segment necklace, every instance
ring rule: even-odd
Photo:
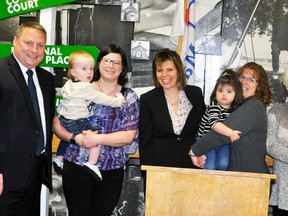
[[[166,99],[168,103],[172,106],[176,105],[177,103],[178,105],[179,99],[179,91],[177,97],[176,101],[172,102],[171,103],[171,99],[165,94]]]
[[[171,106],[175,105],[179,102],[179,98],[173,103],[172,104],[169,100],[168,102]]]
[[[118,85],[117,83],[115,87],[110,93],[105,93],[102,89],[100,85],[99,81],[97,81],[97,84],[101,92],[107,94],[108,95],[112,95],[110,94],[115,93],[113,92],[117,89]]]

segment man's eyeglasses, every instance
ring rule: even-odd
[[[104,64],[108,66],[109,65],[112,63],[113,63],[113,65],[117,66],[121,66],[122,62],[117,60],[113,60],[106,58],[102,58],[102,60],[104,63]]]
[[[258,80],[254,78],[248,77],[243,76],[245,75],[241,75],[240,74],[239,79],[243,81],[244,80],[245,80],[250,83],[254,83],[258,82]]]

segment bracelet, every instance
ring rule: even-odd
[[[191,157],[197,157],[197,156],[193,154],[189,151],[188,155]]]
[[[75,144],[76,144],[76,140],[75,139],[77,135],[78,134],[73,133],[70,139],[70,143]]]

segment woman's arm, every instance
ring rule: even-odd
[[[120,128],[115,132],[112,131],[109,133],[98,134],[89,130],[82,132],[83,140],[79,145],[88,148],[94,147],[98,144],[108,146],[119,147],[134,143],[138,128],[139,120],[139,101],[138,97],[136,93],[130,89],[127,89],[124,93],[125,100],[127,101],[124,106],[121,110],[123,117]]]
[[[288,163],[288,147],[282,144],[283,140],[284,142],[288,142],[287,133],[279,128],[280,120],[280,115],[282,118],[287,114],[282,112],[276,108],[282,105],[273,105],[276,107],[273,107],[269,110],[268,115],[268,132],[266,145],[267,147],[267,153],[272,157],[277,160],[279,160],[285,163]],[[282,142],[279,142],[278,139],[282,139]]]
[[[228,118],[223,122],[229,127],[241,131],[241,137],[243,137],[259,128],[259,125],[262,125],[264,120],[262,119],[266,119],[266,108],[260,100],[254,99],[250,99],[244,103],[228,116]],[[197,156],[206,154],[209,151],[225,144],[230,143],[230,139],[223,135],[219,134],[212,130],[211,130],[195,143],[191,147],[192,150]]]
[[[223,123],[219,121],[224,117],[223,114],[223,110],[219,104],[215,104],[213,101],[208,107],[205,113],[203,118],[206,119],[207,119],[207,124],[209,124],[212,130],[220,134],[230,138],[231,142],[237,141],[240,138],[239,133],[241,133],[240,131],[234,130]],[[225,113],[227,117],[227,115],[225,112],[224,115]]]
[[[239,135],[241,132],[237,130],[233,130],[221,122],[217,122],[212,129],[216,132],[225,136],[229,137],[232,143],[233,142],[234,142],[238,140],[239,138],[240,140],[240,135]]]
[[[82,146],[86,148],[90,148],[95,146],[99,144],[102,145],[118,147],[124,146],[132,143],[136,135],[137,129],[134,129],[136,130],[114,132],[109,134],[96,134],[90,130],[84,131],[82,133],[83,137],[82,142]]]
[[[2,193],[4,188],[3,187],[3,175],[4,174],[0,173],[0,197]]]
[[[149,105],[149,100],[150,98],[145,95],[141,95],[140,100],[140,107],[139,128],[139,151],[141,164],[151,164],[153,159],[152,140],[154,132],[155,132],[154,125],[152,117],[152,109]]]

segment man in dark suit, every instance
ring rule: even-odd
[[[55,92],[54,79],[52,74],[38,66],[44,57],[46,41],[46,31],[39,23],[30,22],[21,24],[17,30],[13,40],[14,50],[12,55],[0,60],[0,134],[0,216],[13,215],[40,216],[40,195],[42,183],[51,189],[51,160],[52,122],[54,114]],[[28,76],[26,72],[29,68],[33,73],[33,79],[37,94],[36,99],[40,112],[34,108],[31,95],[28,88]],[[41,150],[37,152],[37,148],[41,133],[43,138]],[[37,121],[36,113],[40,113],[41,120]]]
[[[288,2],[285,0],[276,0],[273,15],[273,21],[272,25],[273,29],[272,34],[272,42],[271,46],[272,52],[271,51],[272,57],[272,63],[273,73],[276,74],[279,72],[279,58],[281,51],[287,51],[288,49]]]

